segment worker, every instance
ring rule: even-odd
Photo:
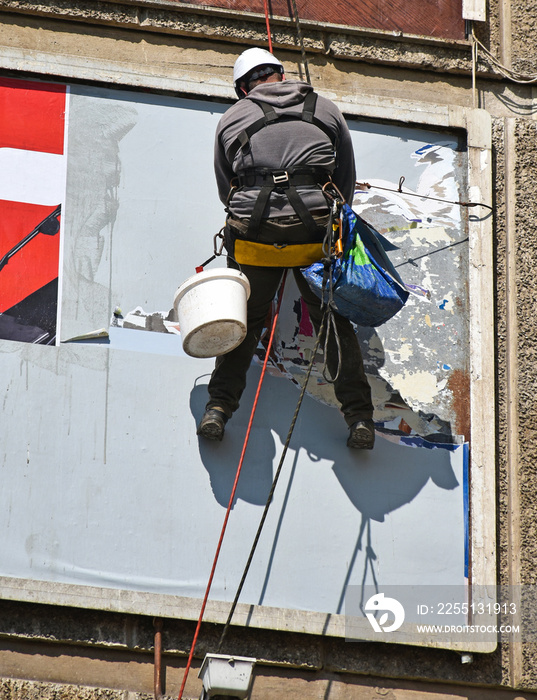
[[[213,440],[222,440],[227,422],[237,408],[246,383],[246,375],[260,338],[266,318],[280,285],[284,269],[290,267],[315,329],[318,334],[323,315],[320,300],[310,289],[299,269],[323,258],[322,245],[329,221],[329,201],[322,188],[331,181],[346,200],[352,202],[355,183],[354,154],[349,130],[339,109],[329,100],[317,95],[309,84],[296,80],[285,80],[283,64],[272,53],[260,48],[251,48],[241,53],[234,65],[234,86],[239,100],[227,110],[218,124],[215,141],[215,172],[219,195],[226,208],[225,246],[228,252],[228,266],[240,269],[249,280],[251,290],[247,305],[247,334],[242,343],[232,351],[218,357],[208,386],[209,400],[197,431],[200,436]],[[362,357],[353,326],[348,320],[334,312],[340,352],[333,332],[329,334],[326,363],[330,373],[335,378],[334,389],[349,430],[347,445],[352,448],[373,449],[375,438],[371,392],[364,370]]]

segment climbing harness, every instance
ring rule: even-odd
[[[273,169],[257,167],[242,168],[233,179],[227,201],[228,205],[236,192],[243,188],[260,188],[248,225],[229,216],[226,228],[226,247],[239,263],[260,266],[271,266],[292,267],[308,265],[322,257],[322,242],[324,238],[326,221],[315,217],[305,204],[296,187],[315,186],[322,190],[331,183],[331,170],[316,166],[302,165],[284,169]],[[325,124],[314,115],[318,95],[312,91],[305,97],[301,113],[278,113],[268,104],[259,100],[250,99],[264,112],[262,116],[240,132],[227,151],[226,156],[229,162],[233,162],[240,150],[245,157],[251,152],[251,138],[262,129],[287,121],[302,121],[318,128],[326,135],[336,152],[338,139]],[[296,226],[285,231],[285,240],[275,240],[274,220],[266,220],[263,215],[273,192],[284,194],[295,212],[294,222]]]
[[[258,228],[256,240],[247,240],[246,225],[241,221],[229,217],[224,231],[226,248],[238,263],[246,265],[254,265],[260,267],[280,267],[285,268],[306,266],[318,260],[323,256],[322,244],[328,219],[328,214],[313,218],[318,230],[315,236],[318,240],[312,242],[311,236],[304,228],[303,224],[294,217],[287,217],[276,222],[268,220]]]
[[[315,109],[318,96],[313,90],[306,95],[303,104],[303,109],[301,114],[291,113],[277,113],[269,104],[257,99],[249,98],[251,102],[256,104],[263,110],[263,116],[258,119],[243,130],[232,143],[227,152],[227,156],[230,162],[232,162],[239,150],[244,149],[250,146],[250,140],[253,135],[262,129],[277,122],[300,120],[315,125],[326,134],[336,150],[337,142],[335,136],[325,124],[315,116]]]

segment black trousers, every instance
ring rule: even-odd
[[[208,387],[210,398],[206,408],[221,407],[229,417],[238,408],[240,399],[246,384],[246,375],[260,338],[270,306],[279,288],[284,269],[276,267],[262,267],[241,265],[241,270],[249,280],[251,291],[247,306],[247,335],[243,342],[233,351],[218,357]],[[341,364],[339,376],[334,385],[335,393],[348,426],[359,420],[371,419],[373,414],[370,387],[365,374],[361,352],[352,324],[339,314],[335,314],[336,327],[339,334],[341,350]],[[320,307],[320,300],[310,289],[299,268],[291,268],[301,295],[307,306],[316,333],[318,333],[323,313]],[[332,377],[336,374],[338,361],[338,353],[333,331],[329,336],[327,355],[327,366]]]

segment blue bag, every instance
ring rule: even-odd
[[[344,204],[341,212],[343,227],[344,250],[341,259],[336,259],[331,266],[331,279],[325,280],[323,292],[323,280],[325,273],[324,263],[321,261],[301,270],[313,292],[327,303],[331,297],[332,305],[338,313],[360,326],[375,327],[384,323],[400,311],[408,299],[409,293],[386,253],[382,236],[348,206]]]

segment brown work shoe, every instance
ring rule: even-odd
[[[225,425],[228,419],[226,413],[221,409],[217,407],[206,409],[197,429],[197,434],[207,439],[221,441],[223,437],[225,429]]]
[[[363,421],[359,421],[350,426],[350,433],[347,442],[347,446],[356,449],[365,449],[369,450],[373,449],[375,441],[375,432],[373,420],[365,420]]]

